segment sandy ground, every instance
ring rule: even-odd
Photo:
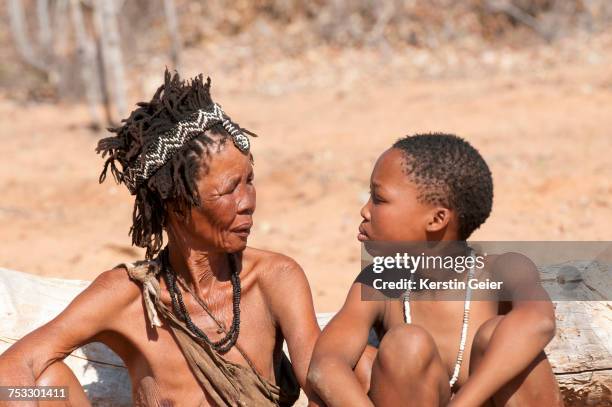
[[[263,92],[223,87],[224,78],[217,80],[214,95],[240,124],[261,134],[253,143],[258,203],[250,245],[282,252],[296,259],[304,268],[310,281],[317,311],[337,310],[359,268],[359,245],[356,238],[360,207],[367,198],[369,174],[376,157],[400,136],[414,132],[447,131],[463,136],[479,149],[492,169],[495,185],[494,210],[488,222],[472,236],[476,240],[612,240],[612,69],[612,51],[593,64],[580,60],[516,74],[477,75],[430,79],[395,77],[352,82],[351,87],[337,85],[305,87],[289,92]],[[110,181],[98,186],[97,178],[103,161],[93,152],[99,135],[86,129],[87,111],[83,106],[21,104],[0,98],[0,139],[2,155],[0,167],[0,266],[42,275],[89,280],[120,262],[141,258],[142,250],[131,247],[128,232],[131,218],[132,202],[128,191]]]

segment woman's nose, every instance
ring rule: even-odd
[[[256,199],[256,193],[254,187],[245,187],[241,188],[241,192],[238,197],[238,202],[237,209],[238,213],[243,214],[249,214],[249,215],[253,213],[255,209]]]

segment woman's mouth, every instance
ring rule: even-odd
[[[231,229],[231,232],[241,237],[242,238],[246,238],[249,236],[252,225],[252,224],[253,223],[250,222],[243,224]]]

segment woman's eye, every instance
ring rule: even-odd
[[[235,191],[238,186],[239,183],[234,183],[231,185],[227,187],[229,188],[227,188],[221,192],[221,195],[226,195],[231,194]]]

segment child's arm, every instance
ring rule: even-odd
[[[318,340],[312,358],[308,373],[308,381],[318,394],[328,406],[373,406],[353,371],[367,344],[369,331],[384,310],[384,303],[380,301],[362,301],[361,296],[362,287],[369,289],[360,283],[353,283],[344,305],[325,328]]]
[[[508,253],[499,257],[495,263],[495,273],[512,296],[512,309],[499,323],[492,335],[486,352],[481,363],[450,403],[452,407],[481,405],[489,399],[505,384],[525,370],[550,341],[554,337],[555,327],[555,319],[553,306],[546,292],[540,284],[537,269],[527,257],[514,253]]]

